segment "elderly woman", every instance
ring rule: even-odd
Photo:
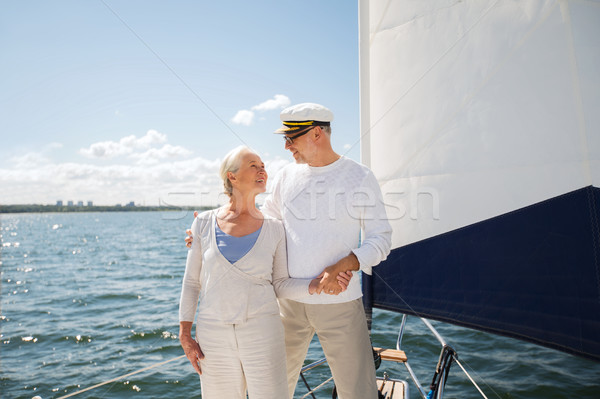
[[[228,153],[223,161],[220,171],[229,200],[223,207],[202,213],[195,218],[191,228],[194,239],[188,254],[180,301],[180,342],[194,369],[200,374],[202,395],[204,399],[241,398],[265,398],[279,399],[288,397],[287,387],[284,336],[275,295],[292,299],[303,295],[308,290],[313,293],[319,279],[290,279],[287,271],[285,231],[280,221],[264,217],[255,205],[255,197],[266,190],[267,174],[260,157],[247,147],[241,146]],[[192,339],[191,330],[196,315],[196,340]]]

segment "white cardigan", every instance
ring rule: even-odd
[[[198,318],[219,321],[229,324],[235,324],[245,322],[247,318],[280,313],[275,296],[291,299],[303,297],[308,291],[309,279],[290,279],[287,268],[286,239],[284,229],[280,221],[265,217],[261,231],[254,246],[240,259],[232,264],[222,255],[217,246],[215,235],[216,219],[216,210],[200,213],[194,221],[191,228],[194,239],[188,254],[180,299],[179,321],[193,321],[198,307]]]

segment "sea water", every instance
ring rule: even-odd
[[[178,341],[178,303],[187,250],[183,242],[185,229],[191,225],[193,217],[190,212],[108,212],[104,213],[0,214],[1,253],[0,378],[0,398],[58,398],[107,381],[114,381],[78,395],[74,398],[201,398],[199,379],[186,359],[177,359],[183,353]],[[459,354],[459,359],[489,398],[600,398],[600,364],[515,340],[435,322],[437,329]],[[440,351],[440,345],[418,319],[410,319],[402,345],[421,383],[427,386],[431,380]],[[373,336],[374,346],[395,347],[401,315],[375,310]],[[446,398],[480,398],[479,393],[468,381],[458,366],[453,365],[446,388]],[[313,389],[329,376],[327,367],[319,367],[307,374],[308,383]],[[384,363],[378,372],[386,371],[392,377],[410,380],[404,366]],[[324,356],[315,337],[306,360],[307,364]],[[314,395],[318,398],[331,398],[332,383],[328,383]],[[295,397],[301,398],[308,390],[299,382]],[[137,374],[127,375],[172,359],[176,360]],[[411,398],[419,398],[417,391],[411,383]]]

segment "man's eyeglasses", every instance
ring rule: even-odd
[[[283,137],[287,144],[292,145],[295,139],[296,139],[306,134],[311,131],[314,126],[305,131],[292,137],[285,135]]]

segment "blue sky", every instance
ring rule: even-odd
[[[35,203],[54,204],[57,200],[92,201],[96,204],[135,203],[154,205],[160,200],[172,204],[210,205],[221,188],[217,173],[220,158],[233,147],[244,143],[258,150],[272,175],[291,158],[283,147],[283,140],[271,133],[280,125],[279,112],[286,105],[303,102],[319,102],[334,111],[333,144],[338,152],[359,160],[358,7],[356,1],[139,1],[93,0],[4,2],[0,20],[0,204]]]

